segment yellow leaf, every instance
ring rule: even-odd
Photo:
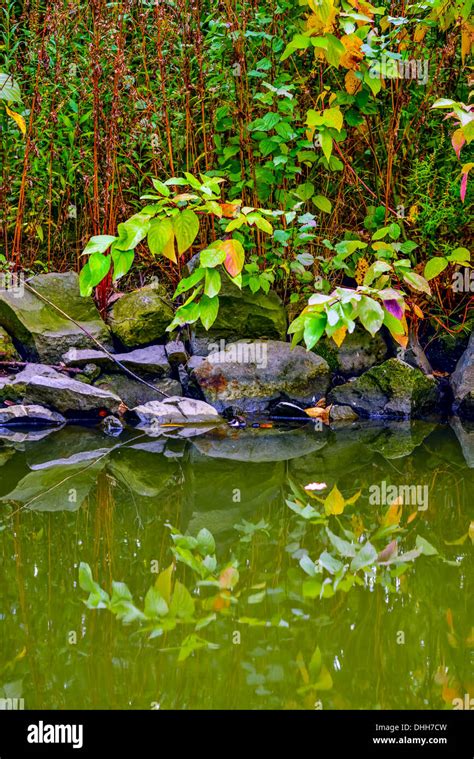
[[[337,347],[341,346],[345,338],[347,331],[347,327],[343,326],[334,332],[332,336],[333,341],[336,343]]]
[[[422,42],[427,32],[428,27],[420,24],[416,26],[413,39],[415,43]]]
[[[18,126],[23,135],[27,134],[26,133],[26,124],[23,116],[13,111],[6,105],[6,111],[9,116],[13,119]]]
[[[361,81],[352,70],[348,70],[345,76],[345,85],[346,91],[350,94],[356,94],[362,85]]]
[[[345,505],[345,501],[341,493],[337,487],[337,485],[334,485],[333,489],[324,502],[325,510],[327,515],[334,514],[342,514],[344,510]]]
[[[471,521],[470,524],[468,532],[470,540],[474,545],[474,521]]]
[[[397,498],[392,503],[389,507],[384,516],[382,524],[385,526],[398,525],[401,519],[403,509],[401,499]]]
[[[301,652],[299,652],[296,657],[296,662],[304,683],[308,684],[310,680],[309,674],[305,664],[303,656]]]
[[[362,40],[355,34],[351,34],[345,35],[340,40],[343,45],[345,50],[340,59],[340,64],[346,68],[354,70],[358,70],[361,61],[364,57],[364,53],[361,52]]]
[[[472,46],[474,45],[474,26],[467,21],[464,21],[461,27],[461,49],[462,63],[464,64],[466,56],[470,54]]]
[[[417,511],[416,511],[409,515],[409,516],[407,519],[407,524],[410,524],[416,517],[418,513]]]

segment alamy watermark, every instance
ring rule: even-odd
[[[390,505],[396,501],[402,504],[418,507],[419,512],[428,510],[429,494],[429,490],[427,485],[388,485],[386,481],[382,481],[379,485],[371,485],[369,488],[369,505]]]
[[[228,344],[222,339],[218,342],[208,344],[208,361],[213,364],[233,363],[248,364],[255,364],[257,368],[262,369],[268,367],[268,345],[264,342],[247,342],[243,341]]]
[[[24,296],[25,288],[24,284],[25,282],[25,277],[23,273],[5,272],[0,272],[0,291],[6,291],[11,293],[14,298],[20,298]]]
[[[415,80],[420,85],[427,85],[429,77],[429,59],[418,59],[402,60],[393,58],[386,56],[382,56],[380,60],[371,64],[368,72],[371,79],[396,79]]]

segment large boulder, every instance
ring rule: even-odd
[[[470,337],[469,343],[464,353],[458,362],[455,370],[451,378],[451,385],[453,392],[455,404],[455,411],[461,415],[468,418],[474,418],[474,331]]]
[[[193,354],[206,356],[215,349],[218,343],[221,348],[220,341],[232,342],[241,339],[257,339],[262,338],[278,340],[285,340],[287,328],[287,315],[281,298],[271,290],[267,295],[261,291],[254,293],[246,289],[241,290],[230,282],[227,278],[223,278],[222,286],[219,295],[219,310],[218,315],[210,330],[206,331],[200,323],[194,326],[191,341]]]
[[[70,347],[85,348],[95,347],[95,343],[80,328],[35,294],[24,287],[21,291],[5,289],[0,289],[0,323],[21,347],[27,358],[37,359],[46,363],[57,363],[61,357]],[[91,298],[84,298],[80,296],[78,275],[74,272],[42,274],[31,278],[28,284],[82,326],[94,338],[105,344],[110,342],[110,333],[100,316]]]
[[[246,412],[253,412],[265,410],[271,402],[281,397],[285,397],[307,405],[325,395],[330,381],[329,368],[325,360],[299,346],[292,349],[289,343],[271,340],[268,341],[239,341],[227,345],[224,350],[217,351],[211,354],[193,370],[193,378],[203,394],[206,401],[222,411],[227,407]]]
[[[352,334],[347,334],[341,346],[337,346],[331,338],[325,337],[320,340],[312,350],[324,358],[332,371],[349,376],[359,375],[374,366],[381,363],[387,358],[388,348],[383,336],[379,333],[372,337],[363,327],[357,327]]]
[[[454,431],[455,432],[459,442],[466,462],[469,468],[474,468],[474,423],[469,420],[461,419],[458,417],[452,417],[450,421],[451,426]]]
[[[412,416],[418,416],[435,410],[439,396],[437,384],[434,378],[425,376],[421,371],[398,359],[392,358],[380,365],[372,368],[356,379],[334,388],[329,395],[329,402],[349,406],[362,416],[373,417],[406,418]]]
[[[33,377],[40,376],[53,377],[57,378],[63,376],[50,366],[41,364],[28,364],[19,372],[13,376],[0,377],[0,402],[9,401],[15,402],[23,399],[26,393],[26,389],[28,384]]]
[[[21,360],[21,359],[17,351],[9,334],[0,326],[0,361],[13,362],[11,361]]]
[[[172,320],[174,315],[173,310],[166,297],[166,292],[161,286],[149,285],[124,295],[114,303],[109,316],[109,324],[113,334],[124,346],[131,347],[140,346],[163,339],[166,334],[166,328]]]

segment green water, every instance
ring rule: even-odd
[[[67,428],[32,441],[17,432],[0,440],[0,685],[4,696],[23,698],[26,709],[217,709],[221,708],[282,709],[453,709],[453,699],[474,693],[470,656],[473,640],[470,601],[472,597],[472,540],[468,534],[472,513],[472,475],[453,430],[447,426],[397,424],[320,432],[313,428],[228,431],[186,439],[148,439],[135,430],[115,440],[94,429]],[[137,607],[143,610],[145,593],[174,559],[173,579],[185,587],[195,603],[191,616],[174,624],[123,622],[112,610],[86,608],[87,592],[79,586],[79,563],[87,563],[100,586],[110,593],[112,580],[126,582]],[[214,535],[216,559],[206,560],[210,572],[201,575],[171,552],[180,546],[189,563],[202,565],[205,553],[189,547],[166,526],[183,535],[196,536],[204,527]],[[353,556],[343,557],[344,550],[359,552],[367,539],[378,554],[396,538],[399,555],[408,552],[407,559],[384,564],[369,557],[369,566],[350,569]],[[372,485],[418,486],[419,501],[404,493],[387,517],[387,504],[374,504]],[[322,490],[302,491],[308,483],[326,483]],[[202,648],[185,649],[194,634]],[[226,583],[231,562],[233,582]]]

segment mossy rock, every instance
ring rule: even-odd
[[[349,376],[359,375],[385,360],[387,356],[388,348],[382,335],[378,333],[372,337],[363,327],[357,327],[352,334],[347,334],[341,346],[337,346],[331,338],[324,337],[314,346],[313,352],[325,359],[332,371]]]
[[[21,359],[17,351],[9,334],[0,326],[0,361],[12,361],[21,360]]]
[[[420,416],[436,409],[439,396],[437,383],[434,378],[425,376],[421,371],[398,359],[392,358],[379,365],[372,368],[354,380],[334,388],[329,395],[330,402],[350,406],[363,416],[374,417],[404,418],[412,416]]]
[[[166,296],[166,291],[161,286],[153,285],[148,285],[125,295],[115,302],[111,310],[108,321],[113,335],[126,347],[136,347],[163,340],[166,335],[166,329],[172,320],[174,315],[173,310]]]
[[[5,289],[0,290],[0,323],[14,339],[26,357],[46,363],[56,363],[60,361],[62,354],[72,347],[81,348],[93,348],[97,346],[79,326],[65,317],[54,308],[25,287],[21,292]],[[80,296],[78,275],[73,271],[65,273],[54,273],[38,275],[29,280],[29,285],[84,328],[94,338],[107,345],[110,341],[110,334],[91,298],[84,298]]]

